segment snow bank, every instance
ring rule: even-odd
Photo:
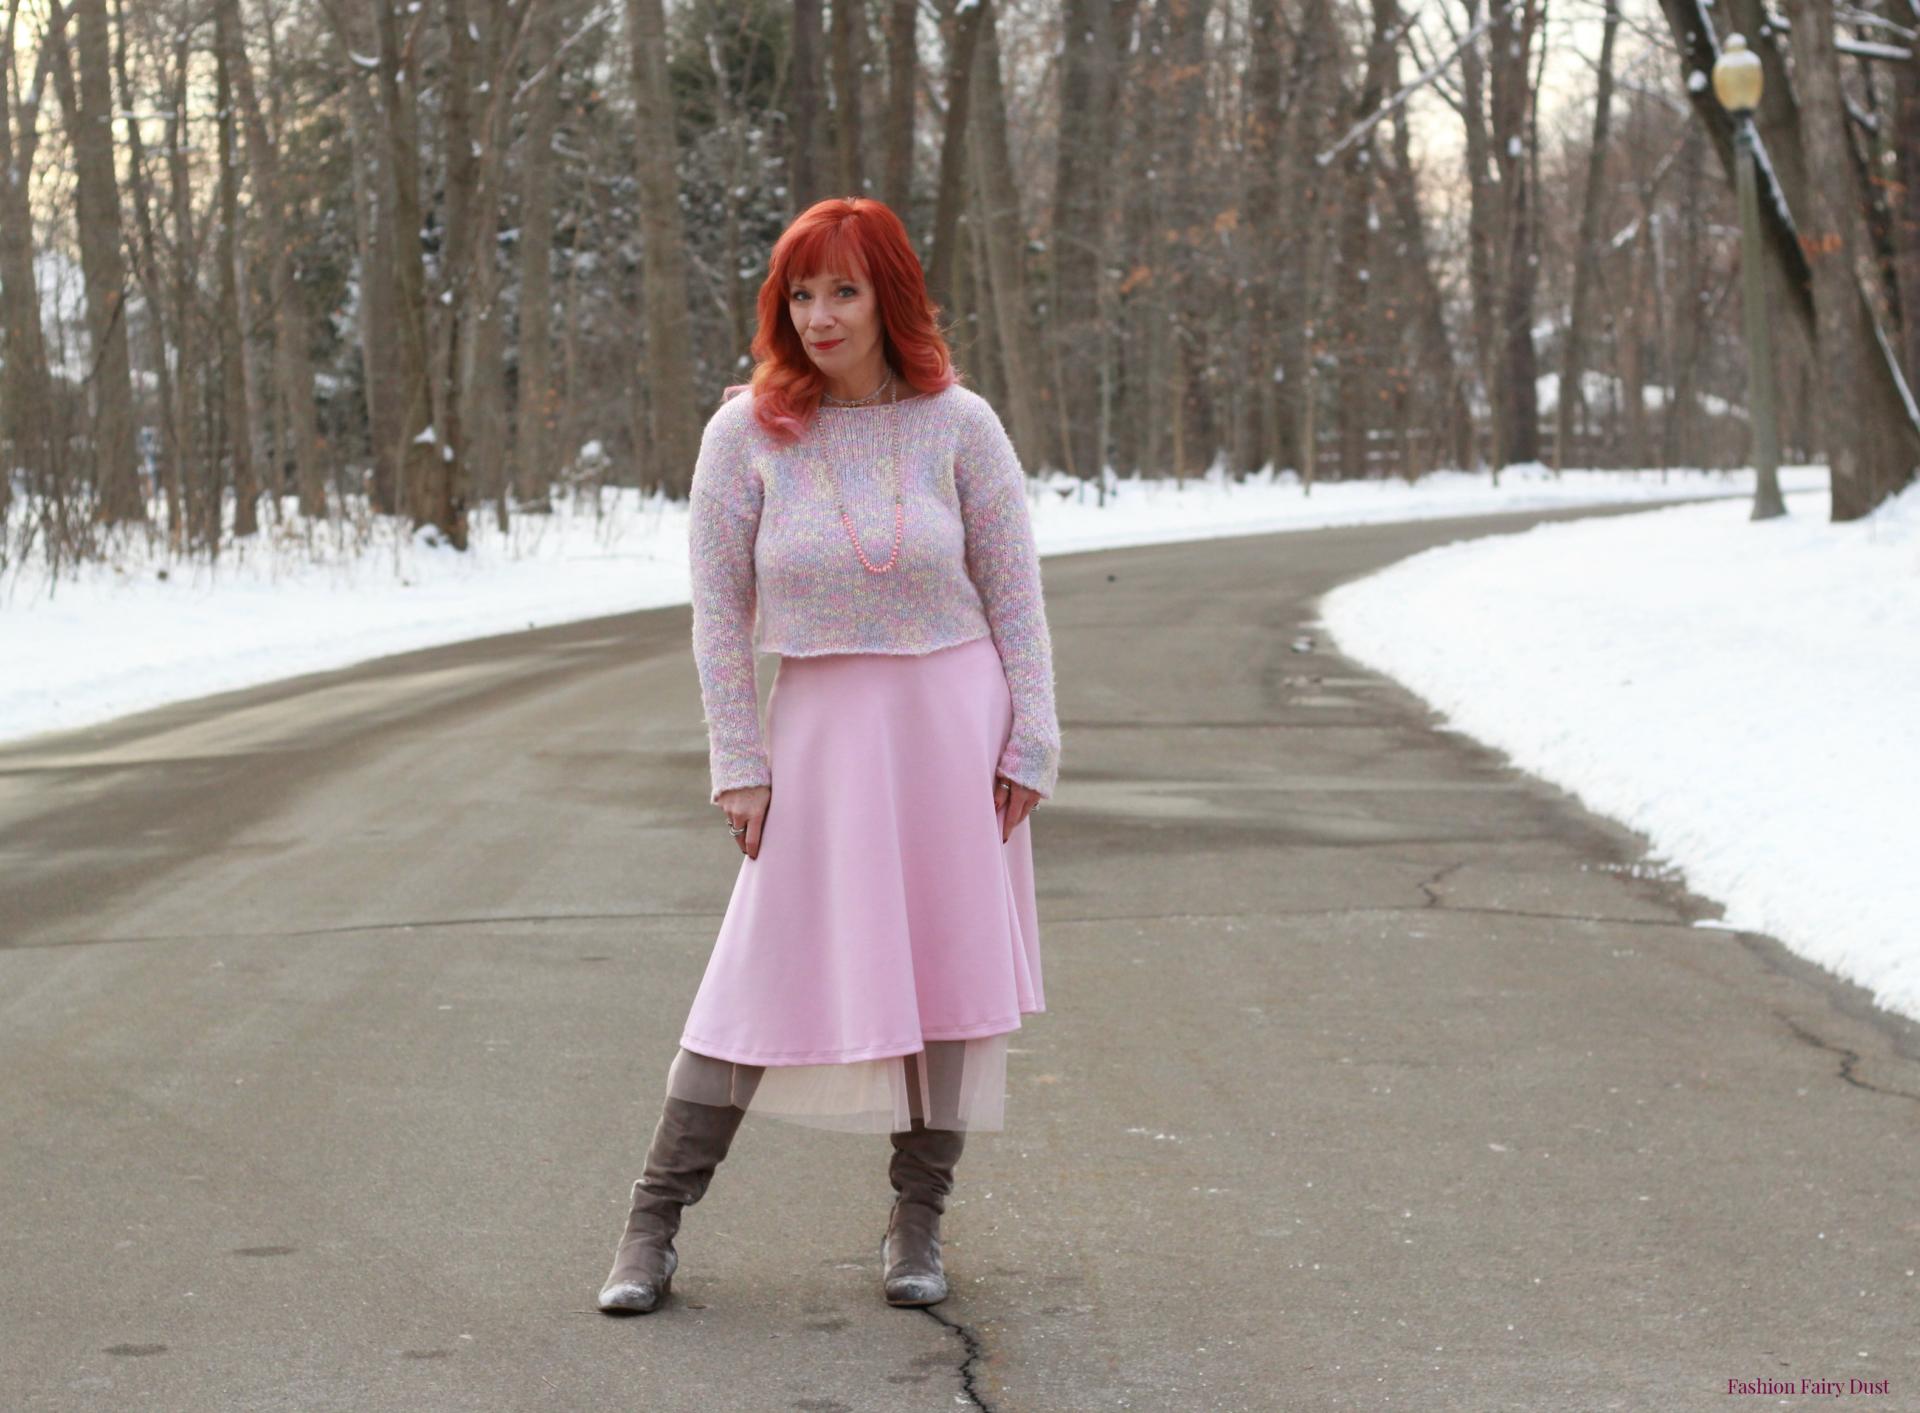
[[[1559,784],[1592,808],[1640,830],[1695,891],[1726,907],[1721,925],[1770,934],[1800,954],[1869,990],[1881,1006],[1920,1020],[1920,872],[1913,865],[1914,812],[1920,797],[1920,486],[1858,523],[1830,524],[1825,492],[1790,495],[1790,517],[1752,524],[1746,503],[1727,502],[1555,525],[1437,547],[1326,595],[1320,610],[1341,651],[1417,691],[1457,729],[1505,752],[1517,766]]]

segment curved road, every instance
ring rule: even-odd
[[[1206,541],[1047,560],[1067,771],[1035,823],[1049,1002],[1016,1042],[1006,1134],[975,1140],[947,1228],[955,1297],[933,1314],[887,1310],[877,1297],[886,1143],[750,1120],[706,1202],[689,1214],[673,1306],[621,1322],[593,1311],[682,1020],[739,863],[707,794],[705,742],[684,607],[421,652],[0,749],[0,1185],[9,1196],[0,1302],[0,1382],[10,1409],[756,1410],[1724,1409],[1731,1380],[1889,1380],[1869,1407],[1920,1406],[1920,1030],[1757,937],[1691,926],[1715,910],[1649,870],[1636,839],[1434,722],[1406,691],[1334,654],[1312,620],[1326,588],[1437,542],[1559,518],[1530,515]]]

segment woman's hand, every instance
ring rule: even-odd
[[[996,776],[994,791],[995,808],[1002,821],[1002,843],[1007,842],[1013,830],[1026,820],[1042,798],[1039,793],[1004,776]]]
[[[748,858],[757,860],[766,815],[770,806],[771,786],[754,786],[722,791],[715,802],[726,813],[732,831],[745,826],[745,833],[734,835],[734,841]]]

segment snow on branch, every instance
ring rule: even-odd
[[[619,3],[608,3],[601,5],[586,17],[572,35],[568,36],[557,46],[546,64],[529,76],[514,92],[513,101],[517,103],[525,94],[538,85],[557,64],[562,55],[590,32],[621,13]]]
[[[1911,41],[1920,38],[1920,29],[1910,28],[1880,14],[1842,4],[1835,7],[1836,17],[1846,23],[1865,28],[1876,28],[1890,31],[1902,40]],[[1920,22],[1920,13],[1916,13],[1915,19]]]
[[[1893,45],[1851,38],[1843,35],[1836,35],[1834,41],[1837,51],[1859,57],[1897,62],[1904,62],[1913,58],[1913,50]]]
[[[1316,155],[1315,160],[1319,166],[1326,166],[1408,101],[1415,92],[1438,79],[1470,44],[1509,12],[1513,0],[1506,0],[1465,34],[1447,54],[1417,75],[1397,93],[1384,101],[1379,108],[1356,124],[1330,148]]]

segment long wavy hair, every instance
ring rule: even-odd
[[[822,199],[797,216],[776,242],[757,299],[758,329],[749,349],[756,362],[750,382],[727,387],[725,397],[751,388],[756,419],[776,441],[792,442],[804,435],[820,405],[826,379],[807,354],[789,315],[788,298],[793,285],[823,273],[855,275],[873,285],[880,322],[883,354],[890,369],[919,393],[935,394],[962,380],[937,322],[939,311],[929,298],[922,266],[899,217],[883,201],[862,197]]]

